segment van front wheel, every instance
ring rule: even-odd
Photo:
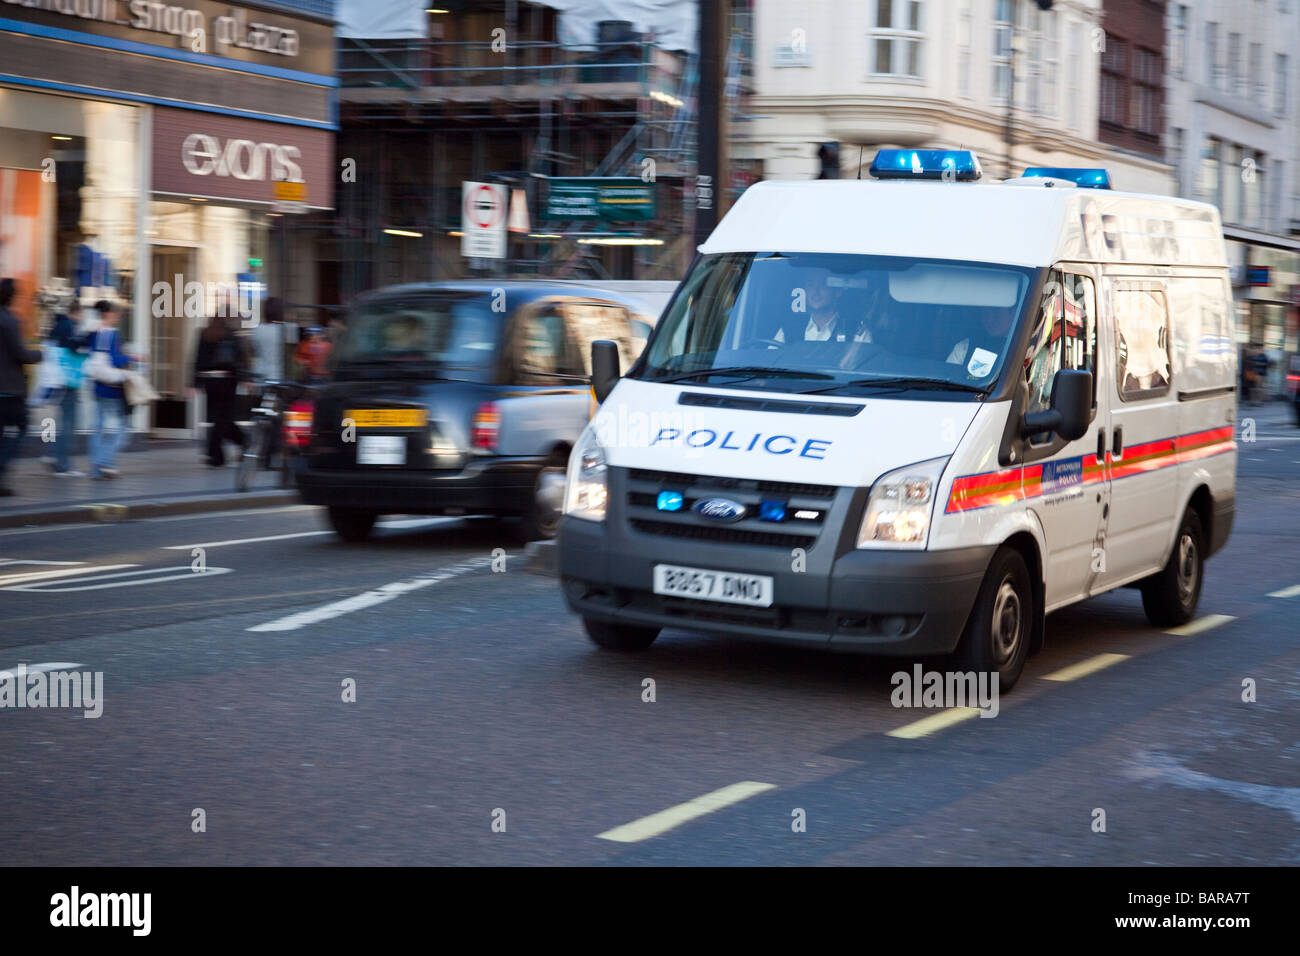
[[[1202,587],[1204,554],[1202,528],[1197,512],[1189,508],[1185,513],[1167,563],[1161,571],[1142,582],[1141,591],[1144,609],[1151,624],[1161,628],[1179,626],[1188,622],[1195,616]]]
[[[1018,680],[1027,656],[1036,611],[1029,572],[1023,557],[1013,548],[1005,547],[998,550],[993,557],[955,655],[957,665],[964,670],[997,674],[999,692],[1008,692]]]

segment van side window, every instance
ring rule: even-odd
[[[1027,413],[1050,409],[1052,388],[1055,373],[1061,369],[1087,370],[1094,374],[1094,405],[1096,384],[1096,339],[1095,288],[1090,277],[1053,270],[1044,289],[1040,313],[1026,353],[1025,374],[1028,391]],[[1032,439],[1035,444],[1047,440],[1051,435],[1035,435]]]
[[[1119,287],[1114,291],[1113,304],[1117,337],[1117,381],[1121,398],[1125,401],[1161,395],[1168,391],[1171,375],[1169,355],[1168,316],[1166,294],[1161,290]]]

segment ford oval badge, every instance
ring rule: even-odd
[[[744,505],[726,498],[714,497],[699,500],[693,506],[693,510],[703,517],[712,520],[730,522],[738,521],[745,516],[747,510]]]

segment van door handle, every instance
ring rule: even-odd
[[[1115,426],[1113,429],[1113,439],[1112,450],[1115,457],[1117,458],[1121,457],[1123,449],[1123,433],[1122,426]]]
[[[1105,459],[1105,429],[1103,428],[1098,430],[1097,439],[1097,446],[1096,459],[1098,463],[1104,463]]]

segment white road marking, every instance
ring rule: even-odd
[[[195,548],[210,548],[275,541],[313,536],[334,535],[332,530],[315,530],[302,532],[238,539],[225,540],[164,547],[163,550],[175,550],[186,551]],[[445,517],[402,519],[377,522],[376,528],[405,529],[454,522],[462,519]]]
[[[1267,596],[1274,598],[1288,598],[1300,596],[1300,585],[1294,585],[1283,589],[1269,593]]]
[[[1129,659],[1129,655],[1112,653],[1106,653],[1097,655],[1044,676],[1043,680],[1062,682],[1071,681],[1103,669],[1124,660]]]
[[[291,539],[312,536],[329,535],[334,533],[328,530],[311,531],[240,539],[232,539],[164,547],[163,550],[173,550],[186,551],[196,548],[212,548],[244,544]]]
[[[1190,636],[1219,626],[1236,619],[1232,616],[1219,614],[1211,614],[1175,628],[1167,629],[1165,633],[1176,636]]]
[[[89,566],[82,564],[76,567],[41,571],[26,572],[4,575],[0,575],[0,588],[9,590],[15,585],[25,584],[36,581],[109,570],[138,567],[138,564],[120,564],[100,566]]]
[[[247,628],[250,632],[269,632],[293,630],[387,602],[403,594],[435,584],[489,565],[492,560],[490,556],[432,571],[413,579],[391,583],[346,599]]]
[[[616,842],[629,843],[642,841],[661,834],[689,821],[716,811],[767,790],[774,789],[775,785],[750,781],[744,781],[714,791],[686,802],[598,834],[597,838]]]
[[[187,565],[169,568],[147,568],[141,570],[89,575],[84,577],[47,582],[33,582],[29,584],[6,587],[2,590],[34,593],[60,593],[102,589],[168,582],[229,573],[234,569],[209,566],[200,572]],[[110,579],[120,579],[142,575],[157,575],[153,577],[130,580],[113,580],[109,583],[102,583]]]
[[[73,561],[54,561],[27,559],[4,558],[0,560],[0,566],[7,566],[16,564],[21,565],[56,566],[70,566],[83,564],[85,562]]]

